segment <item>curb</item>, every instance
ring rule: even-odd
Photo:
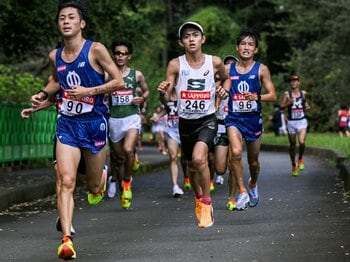
[[[31,201],[49,196],[55,194],[55,179],[51,180],[53,181],[48,181],[39,183],[34,185],[28,185],[15,188],[8,191],[4,193],[0,193],[0,211],[6,210],[9,206],[20,203]]]
[[[342,180],[344,184],[344,188],[346,191],[350,191],[350,163],[349,159],[338,152],[334,150],[330,149],[314,147],[306,147],[305,152],[307,154],[316,155],[324,158],[333,160],[334,161],[336,166],[339,170],[339,176]],[[261,144],[261,150],[264,151],[287,152],[288,152],[289,146],[290,145],[279,145],[265,144]]]
[[[27,201],[31,201],[49,196],[55,194],[55,177],[51,173],[46,181],[32,185],[28,185],[22,186],[12,189],[7,192],[0,193],[0,211],[6,210],[10,206],[14,204],[22,203]],[[307,147],[304,153],[315,155],[335,161],[336,166],[339,170],[339,176],[342,180],[344,184],[344,189],[349,192],[350,188],[350,160],[334,150],[314,147]],[[158,171],[169,167],[169,160],[165,160],[157,163],[140,162],[140,169],[135,174],[135,176],[140,176],[150,172]],[[288,152],[289,145],[281,145],[261,144],[261,151]],[[83,180],[84,178],[81,179],[77,178],[77,187],[83,185],[78,180]],[[48,173],[53,172],[53,168],[47,168]]]
[[[55,177],[53,168],[44,169],[44,173],[48,173],[48,178],[43,182],[17,187],[2,193],[0,191],[0,211],[4,211],[12,205],[47,197],[55,194]],[[157,163],[144,163],[141,161],[139,171],[135,172],[135,176],[140,176],[150,172],[157,171],[169,167],[169,160],[165,160]],[[85,185],[84,182],[85,179],[83,175],[77,177],[77,187]]]

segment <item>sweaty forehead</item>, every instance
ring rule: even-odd
[[[248,42],[254,42],[255,43],[254,37],[253,39],[251,36],[247,36],[245,37],[240,41],[243,42],[241,41]]]

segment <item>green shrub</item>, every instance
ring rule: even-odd
[[[21,103],[28,102],[32,94],[33,94],[42,88],[45,82],[40,78],[36,77],[29,73],[19,73],[15,72],[10,68],[0,64],[0,101],[7,103],[12,103],[17,104]]]

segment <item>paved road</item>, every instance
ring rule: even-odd
[[[337,178],[337,171],[329,162],[313,156],[306,156],[305,161],[306,168],[298,178],[291,177],[289,160],[285,153],[261,152],[261,174],[259,186],[261,194],[261,201],[257,207],[241,211],[228,212],[225,208],[227,193],[227,185],[217,186],[213,194],[215,224],[211,228],[199,229],[195,223],[192,191],[186,191],[184,197],[177,199],[172,198],[168,170],[163,170],[134,178],[134,198],[131,210],[123,210],[119,207],[118,198],[103,201],[98,207],[89,207],[82,192],[78,192],[74,222],[77,234],[74,238],[75,247],[79,261],[196,261],[350,261],[350,203],[342,191],[340,183]],[[53,229],[57,211],[48,209],[44,212],[26,217],[12,219],[8,217],[0,219],[0,261],[57,261],[56,250],[61,236]]]

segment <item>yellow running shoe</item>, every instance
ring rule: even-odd
[[[227,210],[232,211],[236,209],[236,201],[233,199],[229,199],[226,206],[227,208]]]
[[[134,171],[138,171],[140,166],[139,161],[139,159],[137,153],[135,153],[134,158],[133,164],[132,166],[132,170]]]
[[[91,193],[89,192],[87,197],[88,199],[88,203],[91,205],[96,205],[100,203],[103,200],[106,190],[108,168],[106,164],[103,170],[101,178],[102,178],[104,182],[103,189],[99,192],[95,193]]]
[[[199,202],[200,206],[200,219],[198,225],[201,228],[206,228],[212,226],[214,223],[213,213],[213,209],[212,204],[209,205]]]
[[[304,164],[302,159],[299,159],[298,162],[298,166],[299,170],[304,170]]]
[[[132,194],[131,187],[132,179],[132,177],[130,181],[127,181],[129,182],[123,180],[122,183],[122,192],[120,200],[121,207],[125,209],[127,209],[131,206]]]
[[[189,177],[185,177],[184,180],[183,188],[184,187],[186,189],[190,189],[191,187],[190,181]]]
[[[215,190],[214,181],[215,180],[210,180],[210,192],[211,192]]]
[[[62,242],[59,246],[58,249],[57,254],[59,258],[65,260],[65,261],[68,260],[76,259],[76,252],[74,249],[73,243],[72,239],[68,236],[64,236],[66,237],[63,237]]]
[[[297,166],[293,166],[292,169],[292,176],[296,176],[294,177],[298,176],[298,167]]]

